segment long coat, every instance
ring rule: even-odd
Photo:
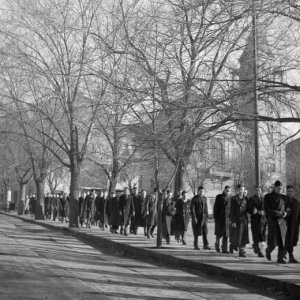
[[[140,227],[145,227],[146,225],[146,201],[147,197],[143,198],[142,196],[135,196],[134,200],[135,214],[135,226]]]
[[[147,226],[152,226],[156,225],[157,221],[157,206],[158,196],[154,195],[156,194],[150,194],[152,195],[148,195],[146,201],[146,215],[147,213],[146,222]]]
[[[121,225],[121,216],[122,214],[120,208],[120,204],[119,197],[113,197],[109,199],[110,214],[109,225],[115,226],[117,227]]]
[[[231,199],[230,197],[226,197],[225,193],[223,193],[218,195],[217,194],[213,209],[213,212],[215,224],[215,235],[218,237],[226,236],[229,237],[230,229],[230,220],[229,216],[230,212],[230,207]]]
[[[248,211],[251,216],[251,229],[254,243],[255,242],[264,242],[266,239],[266,219],[264,207],[264,202],[262,197],[258,197],[257,195],[253,195],[255,196],[249,198],[248,207]],[[263,212],[262,213],[262,215],[258,213],[257,212]],[[256,213],[254,213],[255,209],[257,211]]]
[[[287,231],[286,242],[286,246],[288,250],[297,245],[299,239],[299,235],[300,215],[300,201],[294,198],[287,198],[287,204],[286,202],[287,208]]]
[[[98,195],[95,200],[95,220],[100,221],[101,225],[102,224],[104,223],[105,209],[105,198]]]
[[[282,230],[280,229],[279,222],[283,225],[287,221],[283,217],[283,213],[286,212],[286,197],[282,194],[278,194],[274,191],[265,195],[264,201],[264,205],[266,213],[268,224],[268,246],[271,248],[278,246],[276,245],[281,245],[281,241],[283,241],[283,237],[282,234],[286,236],[286,229],[282,225]]]
[[[167,237],[167,236],[171,235],[171,230],[172,220],[174,215],[173,214],[175,211],[175,202],[170,198],[165,198],[163,203],[162,216],[162,233],[163,237]]]
[[[208,232],[207,223],[208,211],[207,202],[207,198],[204,196],[195,195],[197,196],[192,197],[190,210],[191,210],[192,223],[193,235],[196,236],[200,236],[204,233],[207,234]]]
[[[177,199],[175,204],[176,212],[173,219],[174,219],[174,223],[173,221],[174,227],[174,232],[180,232],[187,231],[188,229],[189,220],[190,208],[191,201],[189,200],[185,202],[181,199],[179,199],[181,198]]]
[[[83,216],[83,208],[84,198],[85,197],[81,196],[79,198],[79,217],[82,218]]]
[[[132,195],[130,195],[122,194],[120,197],[120,210],[122,215],[121,222],[122,220],[122,225],[128,226],[130,223],[130,217],[135,214],[135,211],[133,199]]]
[[[65,212],[66,204],[66,198],[64,197],[60,197],[59,200],[59,216],[63,218],[64,217],[66,217],[66,210]]]
[[[244,196],[241,200],[237,195],[231,198],[230,211],[230,219],[231,223],[230,236],[230,241],[233,247],[243,246],[249,243],[248,226],[248,218],[247,214],[248,210],[247,198],[245,197]],[[232,227],[232,223],[236,223],[236,228]]]
[[[86,196],[83,203],[83,212],[82,210],[83,215],[83,219],[87,219],[90,220],[92,216],[91,213],[92,213],[92,209],[93,199],[92,194],[91,196],[90,194]]]

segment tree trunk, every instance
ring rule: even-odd
[[[24,215],[25,206],[26,196],[26,184],[21,182],[22,183],[19,183],[20,188],[19,186],[20,193],[19,197],[18,210],[18,215]]]
[[[176,196],[178,192],[185,189],[186,185],[186,180],[185,182],[186,176],[186,165],[183,159],[181,159],[178,166],[175,177],[175,194]]]
[[[80,165],[77,161],[75,157],[71,163],[71,173],[70,194],[70,208],[69,223],[69,227],[72,228],[79,228],[79,203],[80,183]]]
[[[37,179],[35,179],[36,189],[37,190],[36,197],[36,201],[35,216],[35,220],[44,220],[44,194],[45,180]]]

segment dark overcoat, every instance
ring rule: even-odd
[[[87,195],[84,200],[83,205],[83,212],[82,210],[83,215],[83,219],[91,219],[92,214],[91,216],[92,209],[93,199],[92,195]]]
[[[79,198],[79,216],[82,217],[83,208],[84,198],[85,197],[81,196]]]
[[[192,197],[190,210],[191,210],[192,223],[193,235],[196,236],[200,236],[204,233],[206,234],[208,233],[207,224],[208,211],[207,202],[207,197],[203,196],[196,195],[193,199]]]
[[[279,194],[274,191],[273,192],[266,194],[264,198],[264,205],[266,213],[268,225],[268,238],[267,236],[268,246],[271,248],[276,247],[280,243],[282,239],[281,231],[279,223],[287,222],[283,215],[286,211],[286,196],[282,194]],[[282,229],[283,235],[286,235],[286,230]]]
[[[175,202],[170,198],[165,198],[163,203],[162,216],[162,233],[163,237],[166,237],[172,234],[172,230],[171,225],[172,227],[172,221],[174,214],[173,214],[175,211]]]
[[[223,193],[218,195],[217,194],[213,208],[213,212],[215,224],[215,235],[218,237],[226,236],[229,237],[230,226],[229,221],[230,221],[229,217],[230,211],[230,205],[231,199],[227,197],[226,197],[225,193]]]
[[[146,225],[146,201],[147,197],[143,198],[142,196],[135,196],[134,198],[135,216],[135,226],[140,227],[145,227]]]
[[[95,212],[96,210],[95,216],[95,220],[100,221],[101,225],[102,224],[104,223],[105,209],[105,198],[98,195],[95,200]]]
[[[287,198],[287,210],[286,208],[287,214],[287,228],[286,245],[287,249],[291,249],[292,247],[297,246],[297,245],[299,239],[299,235],[300,215],[300,201],[294,198]]]
[[[122,214],[120,208],[120,201],[119,197],[113,197],[109,199],[110,214],[109,225],[115,226],[117,227],[121,225],[121,216]]]
[[[132,195],[130,195],[122,194],[120,197],[120,205],[121,217],[122,225],[128,226],[130,224],[130,220],[131,216],[135,214],[135,211],[133,199]]]
[[[152,195],[148,195],[146,201],[146,214],[147,214],[146,218],[146,222],[147,226],[152,226],[156,225],[157,221],[157,206],[158,196],[154,195],[156,194],[150,194]]]
[[[230,212],[230,220],[231,224],[230,235],[230,241],[234,249],[235,248],[241,246],[243,246],[249,243],[248,226],[248,215],[247,217],[248,207],[247,199],[248,198],[244,197],[240,199],[238,195],[231,197]],[[232,227],[232,223],[236,223],[236,228]]]
[[[255,196],[249,198],[248,207],[248,211],[251,216],[251,229],[254,243],[255,242],[264,242],[266,239],[266,229],[267,225],[266,220],[263,197],[258,197],[257,195],[253,195]],[[258,213],[258,212],[262,212],[262,215]],[[254,213],[256,209],[257,213]]]
[[[189,200],[185,202],[184,203],[183,199],[179,198],[180,199],[177,199],[175,204],[176,212],[174,216],[174,223],[173,221],[174,227],[174,232],[180,232],[187,231],[188,229],[189,220],[190,212],[190,207],[191,201]]]
[[[66,198],[64,197],[60,197],[59,200],[59,216],[62,217],[66,217],[66,211],[65,213],[66,203]]]

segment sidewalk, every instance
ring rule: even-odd
[[[216,276],[225,282],[229,282],[239,284],[264,291],[269,294],[278,295],[283,294],[295,299],[300,299],[300,264],[291,264],[281,265],[276,263],[277,248],[272,254],[272,262],[267,261],[265,258],[259,258],[255,256],[250,246],[248,246],[246,258],[239,258],[236,253],[233,255],[216,253],[214,249],[207,251],[202,250],[198,251],[193,250],[193,245],[191,232],[189,232],[187,240],[188,245],[186,246],[179,244],[172,238],[170,246],[163,243],[163,248],[156,249],[156,239],[147,240],[140,231],[137,235],[122,236],[118,234],[112,234],[107,231],[104,232],[95,227],[90,229],[85,228],[75,229],[68,229],[68,223],[64,223],[49,221],[37,221],[33,220],[28,216],[17,216],[15,212],[0,212],[7,215],[18,218],[28,222],[36,223],[50,229],[62,230],[81,239],[92,242],[93,245],[107,248],[109,252],[153,263],[185,270],[194,274],[206,274],[209,276]],[[211,229],[209,239],[212,246],[213,232]]]

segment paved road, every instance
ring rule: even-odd
[[[164,268],[134,260],[109,255],[81,242],[75,238],[56,231],[52,231],[41,226],[28,223],[8,216],[0,215],[0,300],[29,299],[73,299],[157,299],[263,299],[273,299],[203,277],[196,276],[179,270]]]

